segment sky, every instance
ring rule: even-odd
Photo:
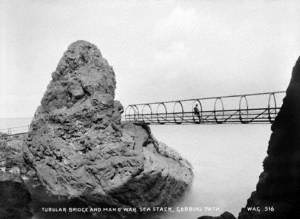
[[[114,68],[117,82],[116,99],[120,100],[124,106],[133,103],[236,94],[281,90],[285,90],[288,84],[293,66],[300,53],[300,2],[280,0],[190,0],[186,1],[164,0],[122,0],[102,0],[0,0],[0,117],[32,117],[43,95],[60,58],[69,45],[76,40],[86,40],[97,45],[103,55]]]

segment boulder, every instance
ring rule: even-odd
[[[85,41],[77,41],[70,45],[53,73],[52,78],[31,123],[27,139],[24,144],[25,150],[25,160],[35,172],[41,184],[49,194],[62,200],[79,199],[89,205],[104,205],[124,207],[159,206],[169,205],[181,195],[192,182],[193,176],[191,165],[176,152],[154,138],[148,126],[121,122],[121,116],[123,108],[120,102],[114,100],[116,84],[114,70],[103,57],[95,45]]]
[[[263,163],[263,167],[264,169],[259,178],[256,189],[248,200],[246,205],[239,214],[238,219],[279,219],[300,218],[300,56],[293,69],[291,80],[287,89],[283,104],[274,122],[271,127],[272,132],[270,138],[266,157]],[[205,219],[205,217],[201,217],[200,218]]]

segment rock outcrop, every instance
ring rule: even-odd
[[[225,212],[221,215],[216,217],[210,216],[204,216],[200,218],[202,219],[235,219],[234,215],[232,215],[232,214],[228,212]]]
[[[52,75],[52,79],[34,116],[25,145],[25,159],[35,171],[38,178],[45,189],[50,195],[64,199],[78,199],[90,205],[129,206],[133,207],[148,206],[163,206],[171,203],[184,192],[192,180],[193,176],[190,164],[177,153],[155,139],[152,135],[148,126],[141,126],[128,123],[121,123],[121,116],[123,108],[120,102],[114,100],[116,84],[114,71],[95,46],[85,41],[77,41],[69,46]]]
[[[24,163],[22,147],[23,141],[24,140],[23,136],[18,136],[12,137],[4,134],[0,134],[0,218],[11,219],[24,219],[31,218],[32,214],[31,213],[29,204],[31,200],[30,194],[22,178],[27,171],[26,164]]]
[[[300,56],[294,68],[293,67],[292,77],[289,85],[280,111],[271,127],[272,133],[270,139],[266,157],[263,163],[264,170],[261,174],[255,190],[251,195],[247,202],[247,205],[240,211],[238,218],[241,219],[281,219],[300,218]],[[203,219],[206,217],[199,217]]]
[[[23,142],[25,138],[25,135],[15,136],[10,136],[6,134],[0,134],[0,169],[4,172],[12,172],[16,173],[20,175],[25,174],[28,170],[24,161],[23,156],[23,152],[22,148]]]

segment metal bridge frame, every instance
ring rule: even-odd
[[[285,91],[278,91],[274,92],[270,92],[236,95],[212,97],[189,99],[147,103],[141,104],[133,104],[128,106],[125,111],[125,120],[136,123],[157,124],[211,124],[240,123],[244,124],[255,123],[270,123],[274,122],[276,116],[280,109],[278,105],[279,99],[282,100],[285,93]],[[251,107],[248,100],[250,97],[259,98],[264,98],[264,105],[257,107]],[[230,99],[234,101],[236,106],[234,107],[225,108],[224,100],[225,101]],[[213,102],[213,106],[208,109],[204,110],[207,101]],[[194,113],[193,108],[198,103],[199,114]]]
[[[5,134],[9,136],[13,136],[27,134],[27,133],[29,129],[30,125],[24,125],[22,126],[12,127],[5,129],[0,129],[0,133],[3,134]]]
[[[279,103],[283,98],[285,91],[277,91],[275,92],[270,92],[249,94],[211,97],[180,100],[139,104],[133,104],[128,106],[125,111],[125,121],[130,121],[135,123],[150,124],[236,124],[240,123],[244,124],[257,123],[273,123],[277,114],[280,109]],[[11,136],[14,135],[19,135],[26,134],[29,129],[29,126],[22,126],[18,127],[14,127],[6,129],[0,129],[0,133],[6,134]],[[252,96],[255,99],[263,98],[263,105],[258,107],[254,107],[249,104],[249,100]],[[235,107],[226,107],[224,103],[227,99],[231,99],[231,103],[235,103]],[[193,111],[195,104],[198,104],[199,113],[197,114]],[[211,102],[211,107],[207,107],[207,102]]]

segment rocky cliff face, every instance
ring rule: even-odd
[[[282,107],[271,128],[272,132],[270,139],[266,157],[263,163],[264,170],[261,174],[255,190],[251,195],[247,202],[246,207],[242,209],[239,215],[238,219],[281,219],[300,218],[300,56],[293,70],[292,77],[285,96]]]
[[[264,170],[261,174],[255,192],[253,192],[247,203],[247,207],[244,207],[238,217],[242,219],[255,218],[296,218],[300,217],[300,58],[299,58],[293,70],[292,77],[286,93],[282,107],[272,127],[272,131],[267,152],[268,154],[263,163]],[[249,211],[249,207],[257,207]]]
[[[113,206],[161,206],[170,204],[173,200],[180,196],[192,181],[193,176],[190,164],[177,153],[155,139],[154,139],[148,126],[139,126],[129,123],[121,124],[121,115],[123,108],[120,102],[114,100],[116,84],[114,71],[98,50],[95,45],[84,41],[77,41],[69,46],[60,61],[54,73],[45,93],[40,106],[35,113],[25,145],[25,159],[35,171],[38,178],[49,194],[65,199],[77,198],[92,205],[101,203]]]

